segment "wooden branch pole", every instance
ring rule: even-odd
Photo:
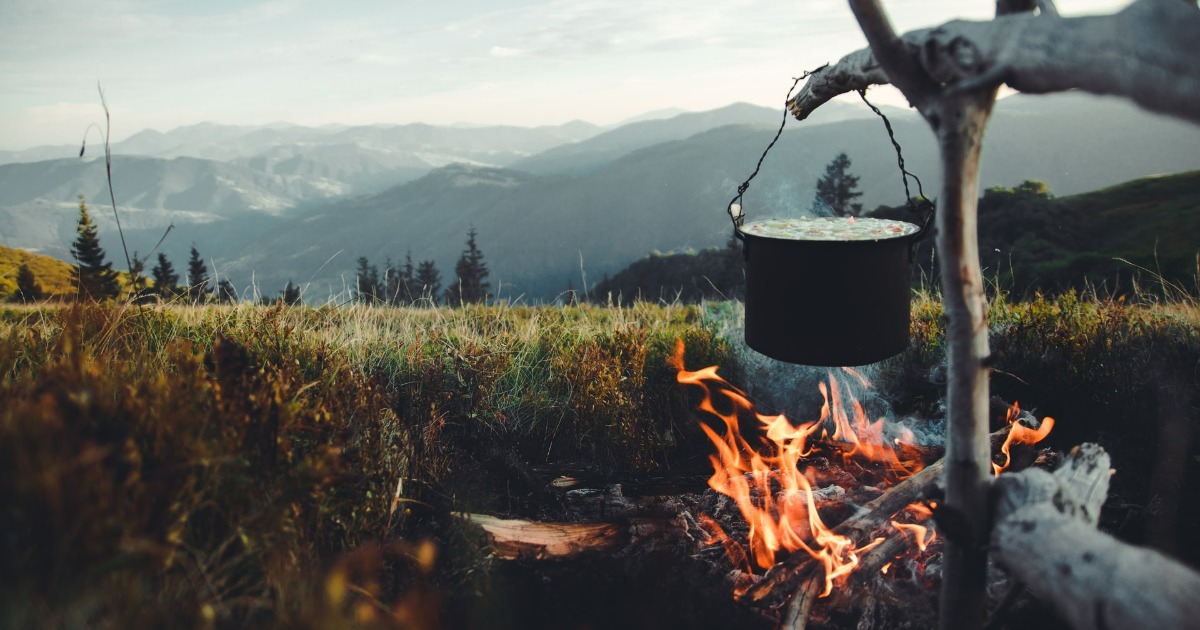
[[[1096,445],[1086,444],[1076,449],[1053,475],[1037,468],[1000,476],[996,485],[996,522],[991,538],[994,560],[1077,629],[1134,628],[1200,628],[1200,575],[1156,551],[1124,544],[1095,529],[1100,507],[1106,496],[1110,472],[1108,455]]]
[[[801,121],[832,97],[878,84],[894,83],[922,113],[931,99],[925,86],[913,93],[903,82],[897,84],[888,58],[897,55],[907,58],[897,66],[926,76],[945,93],[968,92],[1006,84],[1023,92],[1043,94],[1077,89],[1095,94],[1127,98],[1145,109],[1200,123],[1200,44],[1200,12],[1194,3],[1171,0],[1139,0],[1117,14],[1062,18],[1044,2],[1041,14],[1019,13],[984,22],[957,21],[888,38],[891,25],[869,13],[883,14],[876,1],[851,0],[852,9],[868,13],[868,22],[859,21],[872,47],[857,51],[814,73],[789,105],[794,116]],[[870,33],[879,32],[879,47]]]
[[[986,542],[989,532],[988,492],[992,477],[987,436],[989,387],[986,361],[989,356],[987,310],[977,241],[978,172],[983,135],[995,96],[995,87],[980,92],[940,99],[927,118],[938,136],[944,177],[937,216],[937,248],[941,263],[941,287],[947,322],[948,349],[946,487],[944,510],[955,512],[966,528],[958,538],[947,536],[944,547],[943,574],[939,619],[942,630],[981,628],[985,618],[987,558]]]

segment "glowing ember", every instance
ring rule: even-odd
[[[1010,448],[1013,443],[1019,444],[1032,445],[1044,440],[1051,431],[1055,423],[1054,419],[1048,416],[1042,419],[1040,426],[1036,429],[1031,429],[1018,422],[1020,412],[1019,403],[1014,401],[1007,414],[1006,420],[1010,427],[1008,435],[1000,450],[1004,457],[1003,465],[992,464],[996,476],[1009,467],[1011,460]]]
[[[678,383],[700,386],[705,394],[698,409],[719,418],[725,425],[723,433],[703,423],[701,427],[716,448],[710,457],[714,471],[708,486],[734,500],[749,527],[747,554],[710,519],[703,524],[725,547],[736,567],[750,569],[746,559],[764,570],[775,565],[777,553],[803,551],[822,565],[825,577],[824,597],[832,591],[834,580],[855,570],[861,554],[885,540],[879,537],[864,547],[857,547],[852,539],[837,534],[824,524],[816,506],[810,480],[814,473],[800,463],[818,449],[840,452],[844,461],[871,465],[885,481],[897,481],[919,471],[923,463],[903,464],[888,440],[883,439],[883,421],[869,422],[862,407],[833,371],[820,387],[824,402],[819,420],[796,425],[783,415],[770,416],[756,413],[745,394],[720,377],[715,366],[691,372],[683,367],[684,346],[680,341],[670,362],[677,371]],[[751,414],[756,418],[766,453],[759,453],[740,432],[739,418]],[[920,528],[920,534],[914,533],[922,550],[928,541],[922,526],[896,524],[897,529]],[[867,380],[853,370],[843,369],[844,374],[869,387]]]

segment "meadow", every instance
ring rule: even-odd
[[[452,514],[461,511],[536,518],[556,515],[549,476],[566,470],[611,476],[703,472],[710,446],[699,428],[694,397],[678,386],[666,359],[682,339],[689,368],[718,364],[734,384],[762,373],[736,337],[737,303],[678,305],[429,308],[133,305],[6,306],[0,313],[0,565],[0,627],[475,627],[497,614],[504,570]],[[997,293],[992,302],[993,394],[1059,420],[1052,443],[1062,449],[1087,439],[1109,448],[1118,471],[1103,526],[1120,537],[1162,547],[1197,566],[1200,551],[1180,535],[1200,527],[1200,507],[1180,498],[1200,493],[1200,451],[1196,407],[1200,402],[1200,307],[1185,294],[1113,299],[1072,292],[1014,302]],[[944,323],[938,296],[923,292],[913,302],[912,342],[906,352],[875,367],[873,379],[895,413],[938,418],[943,377]],[[1179,453],[1160,458],[1165,444]]]

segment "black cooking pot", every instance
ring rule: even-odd
[[[743,242],[746,263],[745,340],[751,348],[771,358],[792,363],[820,366],[852,366],[873,363],[902,352],[909,342],[911,285],[910,267],[916,242],[928,231],[928,219],[912,234],[871,240],[798,240],[767,237],[734,229]]]

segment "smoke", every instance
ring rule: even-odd
[[[744,205],[747,211],[747,221],[757,221],[775,219],[792,219],[800,217],[808,217],[812,218],[833,216],[832,209],[826,204],[816,203],[812,186],[797,186],[790,182],[785,181],[762,191],[756,198],[747,200]]]
[[[820,388],[823,382],[829,389],[833,378],[844,400],[853,397],[862,407],[869,422],[884,418],[883,438],[890,441],[898,438],[910,444],[937,445],[944,442],[944,415],[938,418],[896,417],[890,404],[875,385],[883,376],[885,362],[853,368],[853,373],[838,368],[798,365],[772,359],[751,349],[744,341],[744,305],[740,302],[706,303],[703,313],[703,321],[725,339],[730,346],[730,360],[721,367],[721,374],[731,383],[745,391],[760,413],[785,415],[795,423],[819,420],[823,398]]]

